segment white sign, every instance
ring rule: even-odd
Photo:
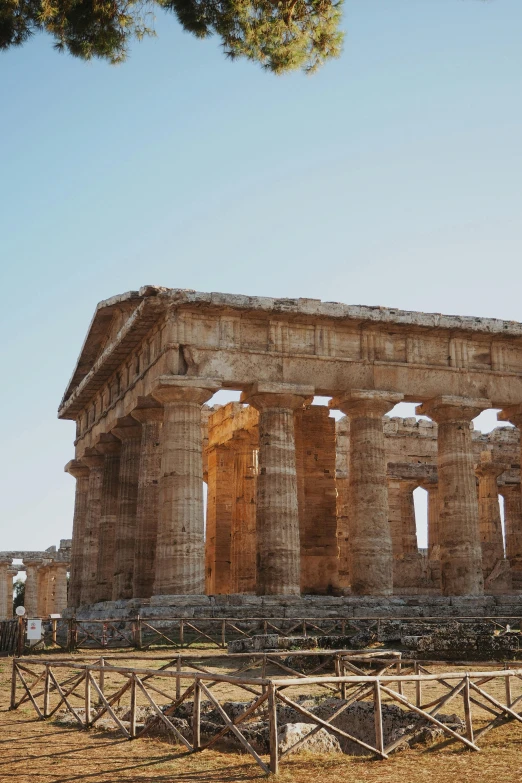
[[[21,617],[21,616],[25,615],[25,607],[21,606],[18,606],[15,611],[17,616]]]
[[[29,619],[27,622],[27,640],[40,640],[42,636],[42,623],[41,619]]]
[[[54,614],[52,613],[49,615],[50,619],[61,619],[61,614]]]

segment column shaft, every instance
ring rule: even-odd
[[[135,543],[133,597],[149,598],[153,593],[156,558],[156,547],[159,511],[159,486],[161,466],[161,435],[163,416],[163,409],[157,403],[155,407],[137,408],[131,415],[140,422],[142,427],[138,488],[136,523],[136,539]]]
[[[205,587],[207,594],[227,594],[231,592],[230,581],[231,559],[231,536],[234,483],[234,451],[225,446],[214,446],[208,449],[208,478],[205,559]]]
[[[482,556],[479,533],[478,504],[470,423],[481,411],[490,406],[489,401],[446,396],[435,399],[416,408],[418,413],[428,415],[438,423],[438,462],[440,539],[441,551],[441,574],[442,590],[445,595],[474,595],[483,593]]]
[[[360,390],[351,392],[343,397],[332,400],[329,406],[340,409],[350,417],[350,512],[349,525],[351,589],[354,594],[389,595],[393,593],[393,554],[388,511],[387,482],[387,471],[382,416],[402,399],[402,395],[385,392]]]
[[[342,591],[346,591],[350,585],[349,560],[349,516],[350,512],[349,491],[349,418],[345,416],[336,422],[336,493],[337,497],[336,506],[338,554],[339,560],[338,568],[339,586]]]
[[[80,604],[92,604],[96,600],[97,572],[101,511],[104,464],[104,457],[93,449],[89,449],[87,453],[83,456],[82,461],[90,468],[89,481],[88,504],[83,542],[82,575],[82,585],[80,597]]]
[[[401,480],[393,478],[388,478],[387,482],[388,514],[393,556],[398,557],[404,553],[402,510],[402,501],[403,495],[401,487]]]
[[[136,531],[136,520],[140,455],[141,427],[133,418],[128,418],[118,422],[118,426],[112,430],[113,434],[122,441],[120,457],[119,491],[118,502],[118,515],[115,534],[115,551],[112,600],[132,598],[133,588],[134,558]]]
[[[481,453],[481,461],[476,467],[476,473],[478,480],[478,499],[480,538],[482,551],[482,564],[484,580],[488,577],[498,562],[504,558],[504,546],[499,503],[497,479],[505,471],[505,466],[492,461],[492,455],[489,450]]]
[[[103,434],[96,446],[97,450],[104,455],[98,547],[96,591],[94,601],[107,601],[112,599],[115,554],[116,532],[119,504],[119,486],[121,442],[111,434]]]
[[[83,544],[87,511],[89,480],[89,468],[78,460],[73,460],[65,466],[65,470],[76,479],[76,486],[72,536],[71,553],[70,585],[68,599],[68,606],[73,607],[79,606],[81,601],[82,578]]]
[[[518,590],[522,589],[522,497],[519,484],[514,485],[504,485],[498,489],[504,497],[504,517],[506,548],[506,556],[510,563],[512,571],[513,588]]]
[[[231,593],[256,593],[256,552],[257,548],[256,531],[256,494],[257,472],[257,452],[254,447],[251,435],[245,431],[240,431],[231,443],[234,453],[234,474],[233,478],[234,498],[232,513],[231,548]]]
[[[11,616],[9,612],[9,603],[8,580],[8,570],[11,564],[11,560],[10,561],[0,562],[0,620],[7,620]],[[11,595],[11,605],[12,603],[12,593]]]
[[[38,617],[38,573],[39,563],[27,562],[25,564],[26,570],[25,593],[24,602],[26,613],[29,618],[34,618]]]
[[[413,493],[417,486],[416,482],[403,481],[401,484],[401,507],[402,529],[402,538],[403,552],[406,554],[418,554],[418,548],[414,499]]]

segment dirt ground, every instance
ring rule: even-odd
[[[131,742],[113,732],[87,731],[58,725],[51,720],[43,722],[37,718],[31,705],[27,703],[15,711],[9,711],[11,668],[11,659],[1,658],[0,666],[0,783],[66,783],[70,781],[158,783],[244,783],[267,778],[262,771],[247,754],[209,750],[189,755],[177,747],[156,739],[142,737]],[[519,783],[522,779],[522,724],[512,722],[495,729],[480,739],[481,753],[469,751],[457,742],[443,741],[434,746],[418,748],[398,753],[383,761],[371,760],[359,757],[300,754],[291,755],[281,763],[278,779],[282,783],[317,783],[319,776],[324,782],[377,783],[446,783],[454,780],[459,783]],[[149,666],[156,668],[161,664],[150,657]],[[459,712],[457,705],[448,711]]]

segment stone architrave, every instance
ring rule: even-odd
[[[163,408],[155,401],[143,400],[138,408],[132,411],[133,418],[140,422],[142,427],[136,520],[136,534],[134,558],[133,597],[148,598],[153,594],[159,510],[159,487],[161,464],[161,435],[163,420]]]
[[[95,449],[88,449],[82,457],[82,461],[89,467],[89,485],[88,504],[83,541],[82,578],[81,604],[92,604],[96,599],[97,589],[97,574],[99,539],[102,499],[102,491],[105,457]]]
[[[162,437],[163,442],[160,485],[160,508],[156,555],[156,575],[153,594],[203,594],[205,589],[203,487],[201,407],[221,386],[220,380],[182,376],[161,376],[151,395],[165,406]]]
[[[208,449],[208,482],[205,553],[205,585],[207,594],[227,594],[231,592],[230,580],[231,562],[231,536],[234,484],[234,451],[226,445],[214,445]]]
[[[480,538],[482,551],[482,563],[484,579],[489,576],[499,561],[504,559],[504,546],[499,501],[498,497],[499,493],[497,482],[498,478],[508,468],[504,464],[493,461],[492,451],[482,451],[480,461],[475,468],[475,472],[478,479],[478,494]]]
[[[438,423],[439,529],[441,553],[441,575],[443,595],[479,595],[483,593],[482,552],[480,544],[478,504],[470,422],[483,411],[491,407],[491,401],[483,399],[473,399],[450,395],[439,397],[424,403],[416,408],[417,414],[429,416]]]
[[[141,426],[133,417],[129,416],[118,420],[118,426],[111,431],[121,442],[118,507],[118,514],[115,535],[114,566],[112,600],[131,598],[133,593],[134,558],[136,531],[136,521],[141,439]]]
[[[340,410],[350,417],[350,467],[349,480],[350,502],[349,529],[351,586],[353,594],[366,595],[391,595],[393,591],[393,554],[388,511],[387,480],[383,424],[382,417],[404,398],[402,394],[383,391],[363,390],[354,390],[331,400],[329,407]]]
[[[119,484],[121,441],[111,434],[102,434],[96,445],[96,450],[104,455],[104,460],[99,531],[96,590],[94,602],[112,600],[114,566],[115,558],[115,541],[119,504]]]
[[[11,595],[9,595],[8,582],[9,569],[11,565],[11,560],[0,560],[0,620],[4,620],[9,619],[10,615],[8,608],[10,603],[12,606],[12,589],[11,591]]]
[[[234,494],[232,512],[231,547],[231,593],[237,593],[256,594],[256,554],[257,548],[256,525],[257,452],[254,446],[253,434],[245,430],[239,430],[234,435],[230,443],[234,456]]]
[[[41,565],[41,561],[29,561],[24,562],[26,573],[24,603],[26,611],[26,615],[30,618],[35,618],[39,616],[38,607],[38,571]]]
[[[70,578],[69,583],[68,606],[77,607],[81,604],[82,576],[82,551],[87,510],[89,479],[89,468],[80,461],[72,460],[65,466],[64,470],[76,479],[76,486],[72,536]]]
[[[299,519],[294,422],[294,413],[314,397],[314,387],[281,383],[258,383],[242,394],[241,401],[254,406],[259,412],[259,469],[257,483],[257,589],[259,594],[300,595],[300,552]]]
[[[513,588],[518,590],[522,589],[522,496],[520,488],[520,484],[504,484],[498,488],[504,499],[504,513],[506,556],[511,566]]]

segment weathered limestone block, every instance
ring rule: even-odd
[[[8,583],[9,572],[8,570],[11,564],[11,560],[0,560],[0,620],[4,620],[9,619],[12,615],[12,608],[10,613],[9,610],[9,604],[12,607],[12,577],[11,578],[11,591],[9,594]]]
[[[336,422],[336,479],[337,501],[336,505],[337,527],[338,549],[339,553],[338,572],[339,587],[341,591],[347,590],[350,585],[349,560],[349,452],[349,418],[345,416]]]
[[[81,578],[82,584],[80,599],[81,604],[90,604],[96,600],[97,590],[97,571],[100,527],[104,463],[105,457],[94,449],[88,449],[81,459],[89,468],[89,486],[88,503],[83,541],[82,574]]]
[[[431,416],[438,424],[438,468],[440,515],[441,572],[442,590],[445,595],[479,595],[483,592],[482,555],[480,544],[477,496],[470,423],[482,411],[492,406],[489,400],[447,396],[443,396],[422,404],[417,409],[418,414]]]
[[[484,580],[490,575],[498,562],[504,558],[504,546],[498,497],[497,479],[504,471],[507,466],[492,460],[492,452],[488,450],[481,453],[481,460],[476,466],[475,471],[478,481],[478,499],[480,536],[482,552],[482,563]]]
[[[134,560],[134,551],[136,532],[136,520],[140,456],[141,440],[141,427],[136,420],[129,416],[123,419],[118,420],[118,426],[112,430],[112,434],[122,442],[120,457],[119,492],[118,501],[118,514],[115,533],[115,551],[112,599],[132,598],[133,588]]]
[[[278,741],[279,753],[281,754],[296,744],[299,740],[304,740],[297,750],[303,752],[305,751],[315,753],[343,753],[339,741],[336,736],[328,732],[325,728],[321,728],[308,738],[314,727],[308,723],[287,723],[282,726],[278,734]]]
[[[74,507],[71,558],[70,580],[68,600],[68,606],[73,607],[79,606],[81,602],[82,552],[88,496],[89,478],[89,468],[80,461],[72,460],[65,467],[65,471],[76,479],[75,505]]]
[[[351,589],[354,594],[391,595],[393,588],[393,555],[388,512],[386,468],[382,416],[402,399],[402,395],[378,391],[354,391],[332,400],[329,406],[340,409],[350,417],[350,505],[349,528]]]
[[[252,405],[259,410],[259,473],[257,483],[257,533],[258,555],[257,589],[260,594],[300,594],[300,554],[299,521],[294,428],[294,413],[309,399],[313,397],[314,389],[308,386],[266,383],[256,384],[247,392],[242,395],[241,401]]]
[[[301,573],[301,593],[330,593],[338,588],[338,559],[335,472],[336,467],[335,446],[335,422],[326,406],[311,405],[295,412],[296,459],[298,486],[303,488],[298,492],[300,525]]]
[[[234,452],[230,447],[221,445],[209,447],[207,456],[208,468],[207,514],[206,521],[205,556],[205,589],[208,594],[228,594],[231,590],[231,538],[234,492]]]
[[[231,566],[230,593],[255,593],[257,577],[256,558],[257,544],[256,521],[257,456],[257,451],[254,447],[254,439],[251,433],[241,430],[236,433],[231,442],[234,455],[234,499],[232,511],[231,548]]]
[[[152,396],[164,405],[163,444],[160,485],[160,511],[156,555],[156,574],[154,589],[155,595],[204,593],[205,583],[204,560],[204,525],[203,502],[202,446],[201,407],[219,387],[221,383],[212,379],[170,376],[161,376]]]
[[[118,519],[119,499],[120,463],[121,441],[111,434],[103,434],[95,447],[104,457],[99,535],[95,602],[108,600],[112,597],[116,539],[116,528]]]
[[[136,532],[134,554],[133,589],[133,597],[149,598],[153,592],[155,574],[156,546],[159,512],[159,486],[161,466],[161,435],[163,419],[163,408],[153,400],[140,399],[140,406],[131,412],[132,417],[141,423],[141,443],[136,514]]]

